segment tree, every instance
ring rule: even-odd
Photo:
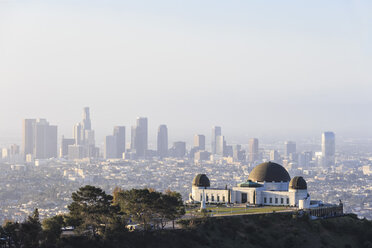
[[[6,242],[10,248],[13,243],[15,247],[20,247],[21,244],[20,243],[19,230],[20,226],[18,222],[8,221],[6,221],[3,226],[3,233],[5,237],[7,242]]]
[[[50,218],[44,219],[42,223],[43,234],[44,240],[44,244],[42,244],[46,247],[51,247],[55,246],[60,237],[60,236],[62,232],[62,228],[64,225],[64,219],[62,215],[57,215]]]
[[[150,225],[154,220],[154,213],[155,211],[154,207],[154,203],[158,201],[159,196],[159,192],[151,192],[147,189],[131,189],[118,194],[118,202],[122,212],[126,214],[130,218],[134,221],[142,224],[145,230],[149,229]]]
[[[37,248],[39,245],[41,238],[41,230],[42,232],[41,224],[40,222],[38,209],[36,208],[33,213],[32,215],[28,216],[27,220],[24,222],[20,224],[20,230],[19,235],[20,233],[20,239],[23,247]]]
[[[147,231],[151,224],[159,224],[163,230],[169,220],[175,221],[174,220],[184,215],[185,211],[181,195],[176,192],[169,191],[164,194],[151,189],[134,189],[118,193],[118,203],[122,211],[128,215],[132,220],[143,225],[144,229]],[[174,221],[173,226],[174,228]]]
[[[90,230],[93,237],[98,237],[100,233],[104,233],[106,229],[108,224],[112,223],[115,216],[119,209],[116,205],[112,205],[113,201],[113,197],[107,194],[101,189],[97,187],[87,185],[82,187],[76,192],[72,193],[72,198],[73,202],[67,207],[70,211],[69,218],[67,219],[67,223],[72,224],[77,227],[79,231],[84,232]]]
[[[186,213],[185,208],[185,206],[183,202],[182,197],[180,193],[175,191],[167,190],[165,193],[166,197],[166,201],[164,204],[168,206],[169,211],[167,215],[167,218],[172,221],[173,230],[175,227],[175,220],[182,217]]]

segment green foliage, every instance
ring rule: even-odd
[[[59,239],[62,232],[62,227],[65,226],[64,218],[62,215],[58,215],[50,218],[44,219],[42,223],[43,235],[44,243],[43,241],[43,246],[48,247],[55,247],[55,245]]]
[[[20,232],[19,230],[20,236],[20,240],[24,247],[35,248],[39,247],[39,243],[41,239],[41,230],[42,232],[41,224],[40,222],[38,209],[35,209],[32,215],[28,216],[27,220],[20,225]]]
[[[68,206],[70,213],[66,220],[67,223],[75,226],[80,233],[90,234],[94,237],[98,237],[100,234],[104,234],[108,226],[116,221],[116,216],[118,213],[118,207],[112,204],[113,202],[113,196],[106,194],[102,189],[89,185],[85,185],[87,186],[82,187],[76,192],[72,193],[72,198],[73,202]]]
[[[142,224],[142,225],[145,230],[149,230],[152,225],[159,226],[163,230],[168,221],[173,221],[185,214],[185,208],[180,194],[176,192],[168,191],[165,193],[157,192],[153,190],[145,189],[132,189],[130,190],[122,191],[117,194],[116,198],[122,212],[129,216],[132,221]],[[174,221],[173,226],[174,228]]]

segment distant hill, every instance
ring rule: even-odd
[[[348,215],[340,217],[322,220],[311,221],[308,217],[301,217],[291,214],[278,214],[236,216],[211,218],[197,219],[190,221],[184,221],[185,229],[156,231],[146,233],[142,232],[127,233],[124,237],[113,237],[107,241],[98,241],[88,240],[83,237],[72,237],[68,239],[61,239],[60,247],[139,247],[143,248],[150,247],[194,248],[211,247],[217,248],[242,247],[276,247],[280,248],[303,247],[333,247],[342,248],[359,247],[368,248],[372,247],[372,222],[367,220],[360,220],[354,215]]]

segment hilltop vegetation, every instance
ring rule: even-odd
[[[284,248],[299,247],[336,247],[349,248],[353,247],[372,248],[372,222],[367,220],[360,220],[354,215],[322,220],[311,221],[307,215],[300,216],[296,213],[282,213],[216,217],[196,217],[189,219],[182,219],[178,221],[183,229],[164,229],[165,225],[173,222],[184,214],[185,210],[180,195],[176,192],[169,191],[162,193],[149,189],[115,190],[112,196],[93,186],[84,186],[72,195],[73,202],[69,206],[70,213],[63,215],[59,215],[40,221],[37,209],[22,223],[7,221],[0,229],[0,247],[49,247],[61,248],[66,247],[116,248],[123,247],[127,248],[166,247],[178,248],[231,247],[251,247],[255,248],[266,247]],[[140,231],[129,232],[126,226],[130,220],[141,223],[144,228]],[[61,228],[70,225],[75,227],[74,235],[67,236],[62,234]]]

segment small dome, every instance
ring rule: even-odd
[[[253,169],[249,175],[248,180],[250,180],[254,182],[289,182],[291,179],[286,169],[282,166],[276,163],[270,162],[266,162],[258,165]]]
[[[299,176],[294,177],[291,181],[290,180],[289,187],[290,189],[303,190],[307,189],[307,184],[303,177]]]
[[[198,174],[198,176],[197,174],[193,180],[192,186],[193,184],[193,186],[202,187],[210,187],[210,183],[209,178],[205,175],[207,174]]]

